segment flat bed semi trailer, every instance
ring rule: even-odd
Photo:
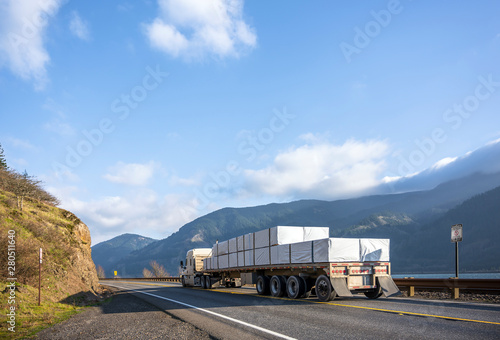
[[[247,284],[254,284],[259,295],[269,294],[275,297],[287,296],[292,299],[309,297],[312,293],[322,302],[333,300],[336,296],[351,297],[357,293],[363,293],[369,298],[374,299],[383,295],[387,297],[401,294],[392,279],[389,258],[389,240],[371,239],[357,239],[319,238],[328,235],[328,228],[304,227],[304,238],[296,237],[298,227],[277,227],[246,235],[245,242],[235,239],[232,247],[230,240],[215,244],[213,248],[199,248],[188,251],[185,267],[181,261],[182,270],[181,279],[183,286],[197,286],[207,289],[223,286],[228,287],[237,287]]]
[[[255,266],[220,270],[205,270],[197,274],[197,280],[192,284],[209,290],[215,286],[237,287],[246,284],[255,284],[257,293],[261,295],[271,295],[275,297],[287,296],[292,299],[309,297],[313,292],[321,302],[331,301],[336,297],[350,297],[357,293],[364,293],[367,298],[375,299],[383,295],[390,296],[400,294],[390,275],[390,262],[327,263],[315,263],[292,265]]]

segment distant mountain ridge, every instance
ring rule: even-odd
[[[121,276],[140,276],[143,268],[147,267],[151,260],[155,260],[166,267],[171,275],[177,275],[180,260],[184,257],[187,250],[198,247],[210,247],[218,240],[224,240],[247,233],[253,232],[278,225],[302,225],[330,227],[331,236],[379,237],[391,238],[392,259],[395,271],[403,271],[407,268],[437,270],[443,266],[434,264],[426,267],[415,265],[408,267],[408,263],[403,260],[405,256],[403,245],[410,250],[411,239],[418,234],[422,242],[427,242],[420,232],[431,229],[457,207],[472,197],[490,190],[500,185],[500,173],[485,174],[476,173],[462,178],[441,184],[431,190],[396,194],[368,196],[359,198],[333,201],[303,200],[280,204],[274,203],[266,205],[246,208],[224,208],[201,217],[185,225],[166,239],[150,243],[143,248],[132,252],[113,264]],[[419,258],[412,257],[411,263],[418,263]],[[473,210],[468,212],[473,216]]]
[[[134,251],[139,250],[152,243],[158,241],[154,239],[134,234],[124,234],[107,241],[102,242],[92,246],[92,258],[97,268],[100,264],[104,270],[107,277],[111,277],[113,272],[115,271],[114,265]]]

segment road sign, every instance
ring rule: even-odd
[[[460,242],[463,240],[462,225],[463,224],[456,224],[451,227],[451,242]]]

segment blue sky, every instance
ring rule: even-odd
[[[500,4],[495,1],[467,2],[439,1],[306,1],[164,0],[95,3],[57,0],[21,1],[2,0],[0,4],[0,140],[11,167],[34,174],[45,182],[46,188],[61,199],[63,207],[76,213],[89,226],[94,244],[126,232],[163,239],[192,219],[224,206],[237,207],[310,198],[334,200],[362,195],[383,184],[447,164],[500,138],[500,20]]]

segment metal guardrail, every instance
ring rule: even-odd
[[[397,286],[402,290],[406,290],[410,297],[414,296],[415,290],[440,291],[451,293],[452,298],[458,299],[460,290],[469,292],[495,294],[500,294],[500,279],[457,279],[453,278],[445,279],[406,278],[401,279],[393,279]]]
[[[414,278],[395,278],[394,281],[400,290],[404,290],[408,292],[408,296],[413,297],[415,293],[415,290],[430,291],[443,291],[451,294],[451,297],[455,299],[459,297],[460,290],[468,292],[495,294],[500,294],[500,279],[436,279]],[[107,278],[102,280],[123,281],[146,281],[181,282],[180,277],[163,277],[161,278]]]
[[[170,277],[150,278],[116,278],[112,277],[114,278],[106,278],[101,280],[123,281],[153,281],[172,282],[178,282],[180,283],[181,281],[180,277]]]

